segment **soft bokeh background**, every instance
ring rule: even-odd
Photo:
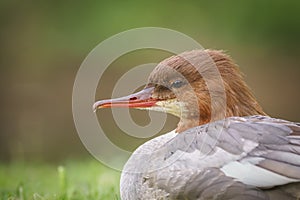
[[[1,110],[0,117],[0,161],[23,160],[57,161],[75,157],[85,157],[89,155],[81,143],[74,127],[71,107],[73,82],[82,61],[97,44],[109,37],[122,31],[137,27],[154,26],[169,28],[185,33],[195,39],[206,48],[223,49],[227,51],[241,67],[246,76],[247,81],[255,93],[259,101],[270,115],[300,122],[300,110],[299,106],[300,98],[300,68],[299,64],[300,42],[300,1],[262,1],[258,0],[246,1],[132,1],[109,2],[93,1],[12,1],[5,0],[0,2],[0,67]],[[114,62],[100,82],[97,98],[110,98],[115,81],[127,70],[138,64],[159,61],[169,55],[164,52],[152,50],[134,52],[123,57]],[[133,149],[144,140],[138,140],[128,146],[126,142],[131,140],[116,127],[111,116],[111,110],[103,110],[98,113],[100,122],[108,132],[112,133],[112,139],[126,149]],[[149,119],[146,112],[138,111],[132,111],[138,124],[147,124]],[[170,116],[164,130],[170,130],[175,127],[175,119]]]

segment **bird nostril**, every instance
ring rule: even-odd
[[[136,97],[132,97],[128,100],[136,100],[138,98]]]

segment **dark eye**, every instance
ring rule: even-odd
[[[180,80],[177,80],[175,81],[171,84],[172,89],[173,88],[179,88],[184,85],[184,82]]]

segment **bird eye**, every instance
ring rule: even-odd
[[[171,84],[172,89],[173,88],[179,88],[184,85],[184,82],[180,80],[177,80],[175,81]]]

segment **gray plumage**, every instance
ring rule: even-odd
[[[236,199],[295,199],[300,198],[300,175],[300,128],[299,124],[263,116],[252,116],[250,117],[233,117],[223,120],[192,128],[179,134],[172,133],[166,134],[149,141],[137,149],[125,165],[121,178],[121,196],[122,200],[151,199]],[[242,167],[246,170],[253,169],[244,174]],[[234,167],[241,166],[241,172]]]

